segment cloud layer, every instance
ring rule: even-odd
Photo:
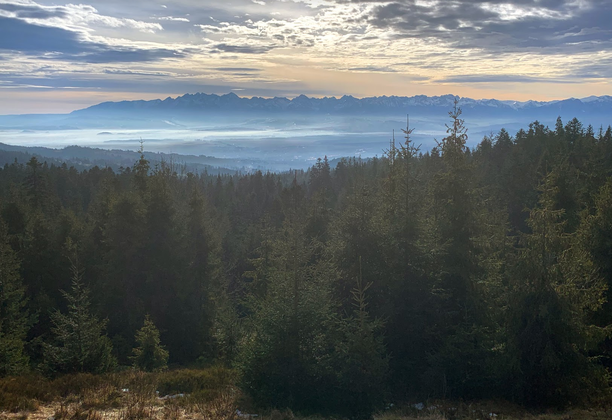
[[[245,95],[352,94],[360,96],[376,94],[449,93],[522,98],[529,94],[537,98],[573,96],[582,89],[585,95],[612,93],[612,3],[606,0],[295,0],[230,0],[223,2],[200,0],[149,1],[89,0],[87,4],[56,4],[46,0],[0,0],[0,89],[10,90],[12,95],[44,88],[111,91],[180,94],[187,91],[238,90]]]

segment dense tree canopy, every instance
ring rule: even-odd
[[[154,371],[169,366],[223,363],[241,370],[242,385],[258,405],[365,418],[385,404],[424,397],[469,398],[504,398],[531,405],[558,405],[583,402],[608,395],[608,369],[612,368],[611,309],[612,259],[612,130],[585,128],[577,119],[548,128],[536,121],[512,137],[505,129],[471,149],[466,146],[468,133],[458,107],[451,111],[447,135],[430,152],[418,150],[405,129],[405,141],[374,160],[344,159],[333,167],[325,157],[308,170],[277,174],[255,171],[242,175],[178,174],[166,163],[152,167],[143,156],[133,167],[117,171],[96,167],[81,171],[32,159],[27,165],[9,164],[0,169],[0,374],[8,375],[45,365],[53,371],[107,371],[117,363]],[[80,270],[72,270],[68,257],[78,248]]]

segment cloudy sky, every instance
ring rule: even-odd
[[[83,3],[40,0],[0,0],[0,113],[65,112],[107,100],[163,98],[188,93],[236,93],[242,96],[322,96],[437,95],[450,93],[475,98],[539,100],[612,94],[612,1],[603,0],[219,0],[87,0]]]

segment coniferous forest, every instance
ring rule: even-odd
[[[322,158],[309,170],[277,174],[257,172],[234,176],[182,173],[172,164],[151,165],[143,156],[134,166],[115,171],[99,167],[81,171],[32,159],[26,164],[6,164],[0,172],[0,373],[7,377],[38,374],[51,378],[78,373],[104,374],[133,366],[144,371],[222,366],[236,372],[239,387],[257,408],[290,408],[296,412],[357,418],[370,416],[386,406],[433,398],[456,400],[502,399],[529,407],[558,407],[605,402],[610,396],[612,348],[612,129],[585,127],[576,119],[548,128],[535,121],[512,137],[504,130],[485,138],[473,150],[465,146],[469,134],[457,107],[450,114],[447,133],[432,151],[421,150],[410,140],[410,129],[378,159],[343,159],[335,168]]]

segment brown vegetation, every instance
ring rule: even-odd
[[[52,380],[39,376],[29,376],[0,379],[0,418],[15,418],[69,420],[91,420],[114,419],[119,420],[158,419],[171,420],[176,419],[233,420],[236,416],[236,401],[239,394],[234,385],[236,378],[232,371],[220,368],[213,368],[204,370],[182,370],[157,373],[147,373],[132,371],[103,375],[80,374],[68,375]]]

